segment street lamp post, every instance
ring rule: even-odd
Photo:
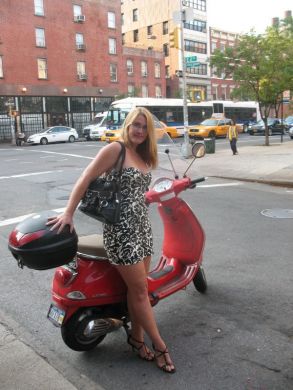
[[[181,151],[183,158],[188,158],[192,155],[191,152],[191,145],[189,140],[188,129],[188,113],[187,102],[186,79],[186,63],[184,53],[184,32],[185,12],[183,9],[183,0],[180,0],[180,28],[181,32],[180,37],[181,64],[182,72],[182,85],[183,105],[183,109],[184,131],[184,141],[182,145]]]
[[[9,108],[9,112],[8,114],[10,118],[11,135],[12,140],[12,144],[14,145],[16,141],[15,135],[14,122],[14,116],[12,114],[12,107],[14,107],[14,103],[9,101],[10,102],[5,103],[5,105]]]

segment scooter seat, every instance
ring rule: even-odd
[[[103,235],[97,234],[93,234],[91,235],[83,236],[79,237],[78,246],[78,252],[82,254],[100,258],[107,258],[107,254],[104,247],[103,242]]]

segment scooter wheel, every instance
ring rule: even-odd
[[[66,345],[73,350],[78,351],[88,351],[94,349],[97,345],[101,343],[106,336],[106,334],[102,334],[90,332],[88,330],[89,325],[92,321],[97,320],[97,316],[92,315],[88,315],[84,313],[78,313],[74,315],[62,326],[61,331],[62,338]]]
[[[201,265],[198,270],[198,271],[193,279],[193,282],[195,287],[197,291],[201,293],[205,293],[207,289],[207,283],[203,267]]]

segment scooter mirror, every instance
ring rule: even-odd
[[[206,152],[205,147],[206,146],[202,143],[195,143],[192,147],[192,155],[196,158],[200,158],[204,157]]]

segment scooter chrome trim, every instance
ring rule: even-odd
[[[98,319],[90,321],[86,327],[83,333],[85,337],[89,337],[89,338],[102,336],[108,333],[110,333],[122,327],[124,324],[122,320],[120,320],[112,318],[101,318],[103,319]]]

